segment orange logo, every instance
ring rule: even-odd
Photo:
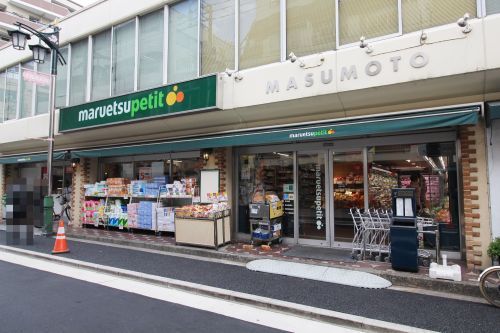
[[[331,135],[335,133],[336,132],[332,129],[329,129],[327,133],[329,134],[327,135]]]
[[[173,87],[173,91],[169,92],[166,97],[166,102],[168,106],[171,106],[175,104],[176,103],[182,103],[185,97],[184,93],[181,91],[177,92],[178,88],[177,84]]]

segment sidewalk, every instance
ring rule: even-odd
[[[477,281],[478,274],[466,270],[464,262],[449,260],[448,264],[459,264],[462,268],[462,282],[432,279],[428,278],[428,267],[420,267],[418,273],[411,273],[394,271],[389,263],[365,260],[352,262],[335,260],[322,260],[301,258],[287,255],[287,251],[291,249],[294,245],[284,244],[273,244],[268,252],[257,245],[250,248],[246,243],[240,242],[234,243],[221,248],[217,251],[209,249],[175,245],[175,240],[173,236],[163,234],[159,237],[149,233],[133,233],[122,230],[111,230],[92,228],[69,227],[66,232],[68,237],[76,239],[82,239],[107,243],[123,245],[198,256],[228,260],[245,263],[257,259],[270,258],[280,260],[289,260],[297,262],[363,271],[378,275],[391,281],[394,285],[404,287],[415,287],[430,290],[477,297],[481,297]]]
[[[485,304],[406,292],[390,289],[365,289],[278,275],[250,271],[237,262],[224,263],[219,260],[199,257],[195,259],[180,254],[172,255],[162,252],[147,250],[141,250],[69,240],[70,253],[56,256],[50,256],[53,260],[70,259],[86,262],[92,265],[103,265],[121,270],[128,270],[143,274],[151,275],[219,289],[284,302],[352,315],[443,332],[494,332],[500,319],[500,312],[494,308]],[[48,255],[54,244],[54,239],[36,236],[34,246],[22,246],[16,247]],[[5,232],[0,232],[0,243],[5,243]],[[235,255],[219,251],[224,255]],[[211,253],[218,251],[203,250]]]

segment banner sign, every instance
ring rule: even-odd
[[[38,72],[28,69],[23,68],[22,71],[22,76],[25,81],[34,83],[39,86],[50,86],[51,76],[50,74],[42,73],[43,72]]]
[[[88,128],[120,124],[152,118],[161,117],[180,113],[212,109],[216,109],[216,97],[217,75],[212,75],[193,80],[165,86],[157,88],[93,102],[60,109],[59,132],[78,130]]]

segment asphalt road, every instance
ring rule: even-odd
[[[73,333],[84,332],[200,332],[242,332],[268,333],[281,331],[215,314],[114,289],[0,261],[0,286],[1,332],[69,332]]]
[[[341,312],[386,321],[443,332],[496,332],[500,326],[500,311],[488,305],[392,290],[371,290],[309,280],[250,271],[243,267],[125,249],[74,241],[69,241],[71,252],[62,256],[75,259],[167,277],[262,296]],[[23,248],[50,254],[54,240],[36,236],[34,246]],[[4,243],[5,233],[0,231],[0,243]]]

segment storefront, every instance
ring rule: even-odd
[[[15,183],[19,180],[23,180],[33,190],[34,204],[37,208],[35,211],[34,224],[37,227],[43,227],[43,197],[46,195],[48,174],[47,169],[46,154],[32,154],[28,155],[22,155],[0,158],[0,164],[2,165],[4,178],[1,185],[5,184],[6,186]],[[64,152],[56,152],[54,155],[52,178],[54,189],[54,196],[65,195],[67,200],[71,200],[73,173],[73,168],[70,160],[66,159],[69,155]],[[5,218],[6,207],[2,199],[1,204],[2,218]],[[56,201],[55,211],[59,212],[61,208],[59,204],[60,200]]]
[[[238,177],[237,183],[238,209],[238,232],[245,234],[249,232],[248,207],[254,190],[262,186],[266,191],[274,191],[284,201],[285,211],[283,231],[289,242],[332,247],[350,247],[354,236],[353,220],[350,214],[350,208],[374,209],[391,209],[391,189],[398,187],[417,187],[420,195],[418,202],[420,215],[434,218],[442,224],[442,249],[452,251],[459,251],[461,247],[458,188],[457,155],[457,132],[452,129],[433,131],[366,138],[353,138],[287,145],[265,146],[237,149]]]
[[[250,230],[248,207],[257,188],[275,192],[284,203],[285,214],[283,219],[282,232],[287,242],[326,247],[350,247],[354,233],[350,208],[391,210],[390,190],[395,187],[418,187],[418,205],[420,215],[433,218],[440,223],[443,250],[458,252],[463,249],[463,226],[460,215],[459,157],[460,149],[458,128],[478,122],[480,106],[470,106],[408,112],[325,123],[242,132],[227,133],[215,136],[195,137],[159,142],[76,150],[71,153],[95,168],[93,181],[100,182],[120,178],[132,182],[146,181],[152,183],[172,184],[176,182],[196,184],[188,194],[190,202],[168,203],[164,206],[179,206],[193,204],[191,197],[200,196],[201,171],[205,169],[218,169],[227,186],[221,187],[220,192],[231,192],[228,197],[229,204],[233,209],[232,225],[239,239],[248,239]],[[86,187],[83,207],[90,207],[91,194]],[[214,151],[222,152],[229,160],[221,162]],[[122,197],[129,203],[134,194],[124,193]],[[91,225],[94,221],[83,221]],[[231,177],[230,168],[235,170]]]

